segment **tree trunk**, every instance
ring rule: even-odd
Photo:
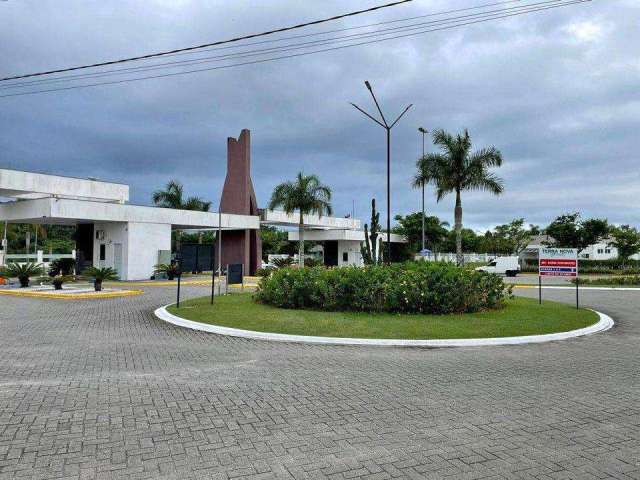
[[[304,267],[304,231],[303,214],[301,210],[300,214],[299,229],[299,265],[300,267]]]
[[[461,198],[460,191],[456,191],[456,199],[454,215],[455,219],[456,246],[456,257],[457,265],[459,266],[463,265],[462,240],[461,232],[462,228],[462,213]]]

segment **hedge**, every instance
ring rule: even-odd
[[[306,309],[317,309],[329,311],[352,311],[439,314],[476,312],[481,310],[501,308],[510,292],[510,287],[506,289],[502,279],[496,275],[460,268],[449,263],[431,262],[409,262],[388,266],[344,267],[327,269],[323,267],[303,268],[286,268],[273,271],[270,275],[261,279],[255,297],[257,301],[283,308]]]
[[[620,276],[610,277],[591,279],[579,279],[579,285],[609,285],[632,286],[640,286],[640,275],[634,275],[632,276]],[[575,284],[577,280],[573,279],[570,281]]]
[[[640,274],[640,261],[636,260],[628,259],[623,266],[621,259],[597,260],[579,259],[578,264],[580,274],[612,274],[635,275]],[[527,261],[523,267],[523,272],[538,272],[538,260]]]

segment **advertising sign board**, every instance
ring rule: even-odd
[[[578,277],[578,268],[577,249],[551,248],[540,248],[539,253],[539,276]]]

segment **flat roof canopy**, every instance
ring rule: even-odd
[[[365,233],[361,230],[305,230],[304,235],[304,240],[315,241],[357,241],[361,242],[365,240]],[[403,236],[396,234],[391,234],[391,243],[407,243],[407,239]],[[291,241],[299,241],[299,231],[292,231],[288,233],[288,239]],[[379,233],[379,237],[383,243],[387,241],[387,237],[386,233]]]
[[[224,229],[260,229],[259,216],[254,216],[182,210],[155,207],[81,200],[50,198],[33,200],[22,200],[0,204],[0,221],[5,221],[17,223],[58,224],[70,224],[100,222],[127,222],[168,224],[181,229],[216,228],[220,226]]]
[[[0,169],[0,197],[4,197],[20,199],[33,199],[51,197],[75,199],[96,200],[107,202],[124,203],[129,200],[129,186],[121,184],[89,179],[84,179],[44,174],[7,169]]]
[[[362,228],[361,221],[357,219],[327,216],[309,215],[304,215],[303,220],[306,229],[327,229],[350,230],[359,230]],[[299,222],[299,213],[289,214],[283,211],[271,210],[264,209],[261,214],[261,222],[265,224],[288,226],[298,226]]]

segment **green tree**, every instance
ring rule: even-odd
[[[158,190],[153,193],[152,198],[155,205],[159,207],[176,209],[200,211],[209,211],[212,202],[207,202],[198,197],[193,197],[184,198],[183,189],[183,185],[179,182],[175,180],[170,180],[166,185],[164,190]]]
[[[269,204],[269,209],[273,210],[277,208],[281,208],[288,214],[292,214],[297,210],[299,213],[299,265],[304,267],[304,215],[315,214],[321,216],[325,214],[332,215],[332,208],[330,203],[331,197],[331,190],[328,186],[321,184],[319,178],[315,175],[310,175],[306,176],[300,171],[295,180],[286,182],[276,186],[272,194]]]
[[[622,266],[624,267],[627,260],[633,255],[640,252],[640,233],[637,229],[627,225],[623,225],[619,227],[611,227],[610,234],[612,238],[608,245],[615,247],[618,252],[618,256],[622,261]]]
[[[560,215],[544,230],[546,234],[551,236],[555,241],[555,245],[566,248],[576,248],[580,252],[590,245],[594,244],[607,237],[610,230],[607,219],[599,219],[593,218],[585,220],[581,220],[579,212]]]
[[[397,215],[395,218],[397,225],[393,228],[393,232],[407,237],[409,251],[413,253],[418,252],[422,246],[422,212],[414,212],[405,216]],[[424,220],[425,224],[425,247],[435,252],[439,251],[448,234],[448,223],[440,220],[437,216],[425,216]]]
[[[291,248],[291,244],[288,240],[288,233],[273,226],[262,225],[260,229],[260,234],[262,242],[262,248],[263,258],[266,262],[269,254],[294,254]]]
[[[524,219],[522,218],[512,220],[509,224],[499,225],[495,228],[495,234],[499,239],[503,240],[507,251],[498,253],[506,253],[515,255],[519,255],[526,247],[532,235],[531,231],[524,227]]]
[[[418,173],[413,182],[435,183],[438,202],[449,193],[455,193],[454,228],[456,240],[455,247],[458,265],[463,263],[462,228],[462,208],[461,195],[463,191],[479,190],[486,191],[498,195],[504,191],[503,180],[490,171],[489,168],[502,166],[502,154],[493,146],[472,152],[472,144],[467,130],[455,137],[441,129],[433,132],[433,144],[440,148],[441,153],[430,153],[424,156],[418,163]]]

